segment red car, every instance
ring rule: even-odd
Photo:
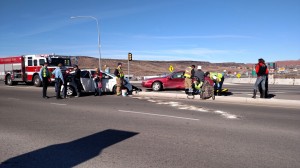
[[[184,71],[178,71],[162,77],[152,78],[142,81],[142,86],[146,88],[152,88],[154,92],[155,91],[159,91],[165,89],[184,89],[184,75],[183,77]]]

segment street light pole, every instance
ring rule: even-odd
[[[70,19],[81,18],[90,18],[95,20],[97,25],[98,37],[98,45],[99,59],[99,65],[98,65],[100,70],[102,69],[101,64],[101,50],[100,37],[100,33],[98,19],[96,17],[90,16],[73,16],[69,18],[72,18]]]

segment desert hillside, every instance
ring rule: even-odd
[[[200,61],[147,61],[135,60],[130,62],[130,74],[135,76],[158,75],[169,73],[169,68],[171,64],[175,71],[180,70],[184,70],[187,66],[192,65],[196,66],[201,65],[204,71],[216,71],[221,72],[226,69],[230,73],[237,69],[246,69],[245,64],[241,63],[212,63]],[[73,57],[72,63],[76,64],[77,63],[80,68],[94,68],[98,67],[99,61],[98,63],[98,58],[84,56]],[[108,59],[101,59],[102,70],[105,64],[109,67],[112,73],[120,61],[123,65],[123,69],[127,75],[128,71],[128,60]]]

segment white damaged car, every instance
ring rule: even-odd
[[[91,92],[89,93],[95,92],[95,88],[93,78],[94,73],[95,75],[95,70],[93,69],[82,69],[81,72],[80,76],[81,76],[80,80],[82,85],[82,92]],[[103,75],[102,76],[102,92],[107,93],[116,93],[116,76],[113,74],[108,73],[104,72],[101,71]],[[74,75],[75,71],[71,72],[67,79],[67,95],[70,96],[75,95],[76,93],[76,89],[75,91],[76,85],[76,84],[74,80]],[[136,90],[136,87],[132,86],[127,79],[124,79],[124,86],[127,90],[127,94],[131,94],[133,90]]]

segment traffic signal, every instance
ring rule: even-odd
[[[128,60],[131,61],[132,61],[132,53],[128,53]]]

